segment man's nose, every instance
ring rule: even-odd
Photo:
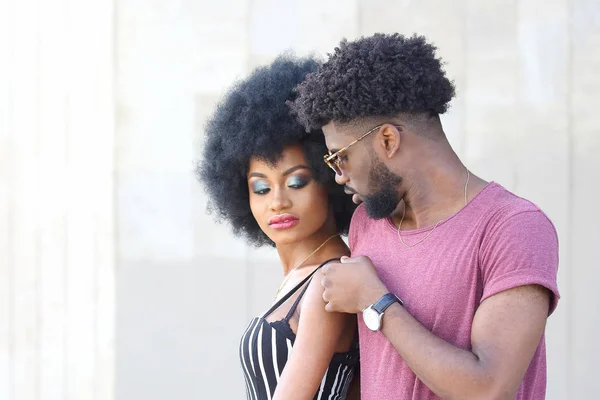
[[[343,171],[341,175],[336,173],[335,178],[336,183],[337,183],[340,185],[345,185],[347,184],[349,180],[347,176],[345,175]]]

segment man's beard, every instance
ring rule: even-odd
[[[398,205],[401,199],[397,191],[397,187],[402,183],[402,178],[388,169],[387,166],[375,158],[373,158],[373,166],[369,174],[369,187],[371,194],[367,195],[363,197],[367,214],[371,219],[382,219],[390,216]]]

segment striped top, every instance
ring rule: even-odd
[[[296,309],[300,300],[306,291],[309,282],[315,272],[332,259],[323,263],[293,289],[272,306],[263,316],[253,318],[242,337],[240,345],[240,358],[246,384],[246,395],[248,400],[271,400],[280,377],[291,352],[295,339],[295,335],[290,327],[289,320]],[[345,353],[335,353],[315,395],[313,400],[344,400],[358,364],[358,344],[355,338],[349,351]],[[269,322],[265,319],[305,284],[306,285],[283,320]]]

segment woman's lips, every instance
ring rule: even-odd
[[[268,223],[271,228],[279,230],[282,229],[286,229],[291,227],[295,225],[299,222],[298,218],[290,214],[285,214],[279,215],[273,217],[269,219]]]

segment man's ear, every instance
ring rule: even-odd
[[[396,126],[391,124],[384,124],[381,128],[378,137],[380,149],[384,153],[387,158],[391,158],[399,151],[401,143],[401,132],[404,128],[400,125]]]

